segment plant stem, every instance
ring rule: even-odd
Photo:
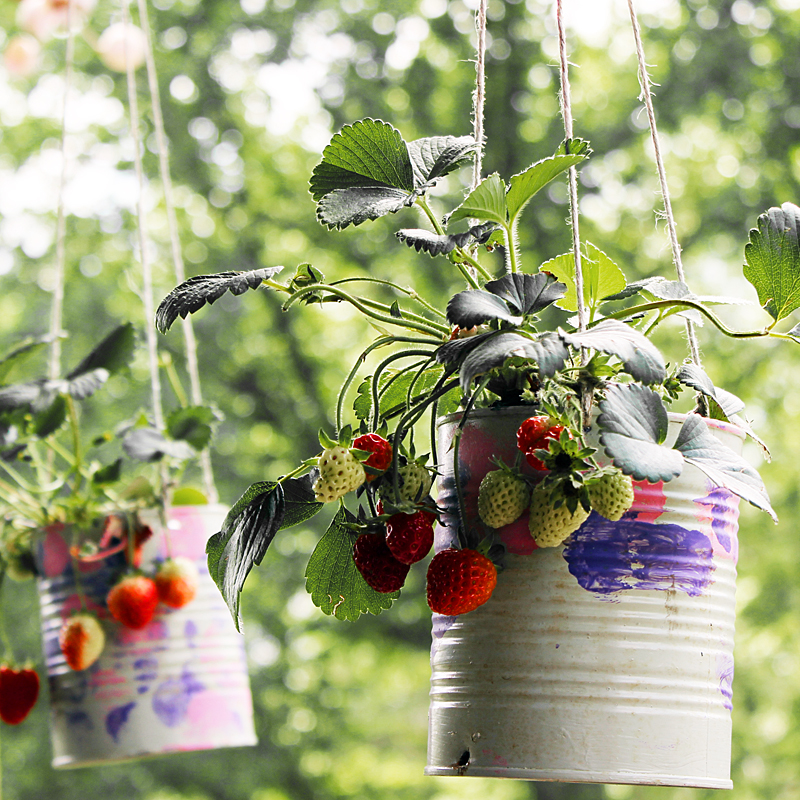
[[[389,287],[408,296],[411,299],[419,303],[432,313],[442,318],[446,318],[446,315],[437,308],[423,298],[414,290],[408,287],[403,287],[391,281],[377,278],[361,276],[356,276],[333,281],[330,285],[337,286],[351,282],[364,282],[373,283]]]
[[[326,291],[350,303],[367,317],[386,324],[390,324],[418,331],[434,336],[441,336],[448,333],[450,329],[433,322],[422,323],[415,320],[394,317],[389,314],[380,314],[376,313],[357,298],[333,286],[326,284],[313,284],[296,291],[283,305],[283,310],[287,310],[306,295],[321,291]]]
[[[516,244],[516,232],[515,227],[516,221],[510,227],[504,224],[503,228],[506,244],[506,248],[508,267],[508,272],[512,274],[519,272]]]
[[[622,319],[626,317],[655,310],[686,307],[697,310],[709,319],[715,327],[724,334],[732,338],[760,338],[770,336],[780,338],[793,339],[793,337],[773,332],[768,328],[760,331],[735,331],[729,328],[702,304],[688,300],[661,300],[635,306],[605,315],[604,319]]]

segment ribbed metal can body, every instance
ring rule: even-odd
[[[103,600],[125,565],[122,554],[80,567],[80,580],[89,608],[99,614],[106,634],[106,646],[98,661],[82,672],[69,669],[60,650],[57,636],[62,623],[80,604],[69,549],[69,530],[57,525],[45,531],[38,554],[42,576],[39,580],[41,628],[50,694],[50,724],[54,767],[80,767],[178,751],[202,750],[256,744],[252,705],[243,638],[236,630],[229,611],[208,572],[204,550],[208,538],[220,529],[227,510],[221,506],[195,506],[172,507],[166,515],[170,554],[193,559],[201,575],[196,597],[185,607],[175,610],[159,604],[155,618],[142,630],[131,630],[110,619]],[[143,547],[142,568],[146,570],[167,557],[167,539],[156,514],[142,516],[155,534]]]
[[[738,498],[711,484],[701,472],[687,463],[681,475],[669,483],[636,484],[634,506],[619,522],[612,523],[595,514],[559,548],[535,549],[526,517],[499,532],[510,552],[491,600],[476,610],[456,618],[434,615],[427,775],[493,776],[548,781],[619,783],[730,788],[731,697],[738,514]],[[468,511],[476,505],[477,490],[495,455],[513,464],[516,428],[529,414],[520,408],[477,413],[466,426],[459,449],[459,470]],[[439,451],[444,457],[439,489],[439,504],[452,513],[456,508],[451,445],[455,422],[445,419],[440,425]],[[741,451],[742,435],[734,426],[711,423],[713,433],[733,449]],[[451,545],[455,534],[455,517],[446,514],[437,539],[437,550]],[[676,414],[670,423],[670,436],[676,437],[681,420]]]

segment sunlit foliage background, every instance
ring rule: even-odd
[[[471,132],[474,0],[155,0],[151,13],[184,255],[190,274],[308,262],[331,278],[367,273],[410,284],[440,303],[461,286],[443,263],[415,254],[394,239],[395,228],[419,224],[412,212],[335,234],[317,225],[306,181],[330,135],[342,125],[368,115],[393,122],[406,137]],[[45,701],[22,726],[1,731],[4,795],[12,800],[137,797],[147,800],[286,800],[350,798],[520,800],[524,798],[701,798],[710,791],[562,785],[424,778],[429,628],[419,569],[391,612],[350,625],[323,616],[311,606],[303,587],[303,566],[326,522],[284,533],[246,586],[244,612],[260,743],[257,747],[65,772],[50,770]],[[641,0],[642,20],[685,266],[697,293],[756,296],[741,276],[743,245],[760,212],[800,196],[800,0]],[[701,332],[706,368],[716,381],[745,398],[752,423],[774,451],[763,471],[781,523],[743,508],[734,708],[734,798],[800,797],[800,539],[797,535],[800,432],[800,351],[793,347],[723,341],[706,327]],[[307,308],[283,315],[276,297],[263,292],[222,299],[196,316],[205,396],[225,414],[212,454],[222,499],[230,504],[249,483],[283,473],[317,450],[317,429],[331,424],[335,392],[370,330],[346,308]],[[124,76],[105,68],[90,43],[120,13],[117,4],[101,0],[76,45],[75,87],[68,118],[66,365],[72,364],[114,323],[131,319],[144,328],[133,211],[136,193]],[[580,173],[583,235],[614,258],[632,280],[673,269],[659,210],[659,198],[624,0],[568,1],[575,134],[591,141],[595,155]],[[40,69],[22,78],[0,67],[0,330],[4,347],[45,332],[54,279],[56,212],[64,73],[64,39],[45,44]],[[557,56],[553,4],[542,0],[490,0],[485,170],[508,176],[552,152],[563,136],[557,100]],[[522,232],[527,271],[569,248],[565,186],[560,183],[529,206]],[[148,96],[139,79],[146,134],[147,203],[160,298],[174,285]],[[115,378],[85,413],[87,423],[109,429],[148,403],[144,355],[126,378]],[[4,604],[20,650],[38,658],[34,586],[4,587]],[[729,308],[725,318],[744,328],[765,324],[758,305]],[[457,202],[470,175],[451,176],[440,192],[440,212]],[[678,325],[658,338],[673,363],[686,354]],[[2,0],[0,41],[16,34],[16,2]],[[160,344],[181,365],[183,345],[177,326]],[[747,454],[760,466],[761,452],[752,446]]]

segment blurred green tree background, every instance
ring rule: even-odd
[[[332,233],[317,224],[307,181],[329,137],[344,124],[366,116],[390,120],[408,140],[429,134],[470,134],[476,0],[157,0],[150,11],[183,249],[189,275],[308,262],[332,279],[354,274],[390,277],[444,300],[460,286],[433,261],[395,241],[395,218]],[[10,800],[101,798],[157,800],[444,800],[550,798],[702,798],[711,791],[616,786],[561,786],[485,780],[424,778],[430,625],[419,569],[390,613],[352,625],[321,615],[305,594],[302,569],[327,519],[284,533],[247,583],[243,604],[259,743],[256,748],[178,755],[137,763],[57,772],[49,768],[46,703],[41,701],[25,725],[1,730],[4,795]],[[696,293],[735,295],[756,302],[755,292],[741,277],[744,243],[760,212],[800,197],[800,0],[640,0],[641,19],[686,271]],[[742,508],[734,708],[734,793],[736,800],[800,797],[800,548],[794,518],[800,510],[800,352],[788,345],[723,341],[706,327],[700,333],[706,369],[717,381],[746,400],[753,426],[772,447],[771,464],[751,445],[746,453],[762,471],[781,521],[777,526],[748,507]],[[334,395],[370,329],[347,308],[303,308],[284,315],[275,296],[262,292],[224,298],[196,315],[204,394],[225,415],[212,451],[222,501],[232,503],[249,483],[283,473],[317,450],[317,429],[332,426]],[[67,261],[64,362],[71,365],[116,322],[131,320],[144,329],[134,216],[136,191],[124,76],[105,67],[91,44],[120,12],[117,4],[100,0],[77,44],[68,118]],[[672,271],[635,61],[625,0],[566,1],[576,135],[590,140],[595,154],[580,173],[582,235],[617,260],[631,280]],[[27,335],[45,335],[53,286],[65,41],[60,37],[44,45],[39,67],[25,76],[0,68],[0,335],[6,350]],[[507,176],[552,153],[564,134],[558,110],[557,48],[553,2],[542,0],[489,0],[485,170]],[[566,186],[562,182],[533,200],[522,231],[529,269],[570,248]],[[147,203],[159,300],[174,284],[146,81],[138,75],[146,134]],[[100,428],[109,428],[149,403],[144,356],[126,377],[115,377],[84,413]],[[37,601],[34,585],[4,586],[10,627],[20,648],[36,657],[39,633],[27,625]],[[743,327],[765,324],[757,303],[725,309],[726,319]],[[18,31],[16,2],[2,0],[0,21],[6,51]],[[678,323],[659,342],[673,364],[686,355]],[[159,344],[182,370],[183,346],[178,325]],[[452,175],[440,192],[457,201],[470,175]],[[400,225],[417,226],[413,211],[403,211]]]

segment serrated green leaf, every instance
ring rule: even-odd
[[[449,136],[439,136],[417,139],[407,144],[413,170],[415,187],[419,187],[446,175],[469,160],[477,147],[475,140],[470,136],[457,137]]]
[[[320,200],[317,207],[317,216],[320,222],[331,228],[343,229],[351,225],[357,226],[368,220],[373,220],[385,215],[397,212],[414,201],[415,194],[391,187],[366,187],[331,191]]]
[[[67,418],[67,404],[64,395],[57,395],[49,406],[42,411],[35,414],[32,427],[33,434],[38,438],[44,438],[55,432],[63,425]]]
[[[636,384],[612,386],[599,404],[600,412],[597,422],[600,429],[600,441],[607,455],[621,471],[637,480],[646,480],[653,483],[671,480],[683,471],[683,457],[680,452],[662,445],[667,435],[668,423],[667,412],[659,395],[647,388]]]
[[[227,271],[215,274],[195,276],[186,280],[168,294],[159,304],[155,317],[156,328],[164,334],[179,316],[185,319],[188,315],[201,309],[207,304],[212,304],[228,291],[237,296],[249,290],[258,289],[264,282],[283,270],[281,266],[245,271]]]
[[[193,406],[185,408],[178,409],[168,415],[166,422],[167,434],[173,439],[187,442],[197,451],[203,450],[208,444],[212,435],[212,423],[216,421],[216,415],[211,408],[204,406]]]
[[[0,384],[4,384],[7,380],[9,375],[16,366],[43,349],[52,341],[50,336],[33,340],[26,340],[4,356],[0,362]]]
[[[745,258],[744,275],[756,289],[761,306],[778,322],[800,306],[800,244],[798,240],[798,228],[800,224],[800,207],[788,202],[779,207],[774,207],[758,217],[757,228],[750,231],[750,239],[745,248]]]
[[[503,181],[497,173],[493,173],[482,181],[467,197],[449,218],[449,223],[468,218],[474,218],[487,222],[494,222],[503,226],[507,225],[508,215],[506,205],[506,187]]]
[[[382,418],[393,416],[406,406],[409,387],[414,380],[413,398],[426,396],[442,377],[444,370],[440,365],[435,364],[425,368],[420,374],[417,370],[400,371],[396,370],[387,370],[382,373],[379,380],[379,410]],[[373,412],[371,379],[366,379],[359,387],[357,396],[354,402],[354,410],[358,419],[368,420]]]
[[[509,218],[513,222],[536,193],[570,167],[576,165],[586,159],[585,155],[554,155],[535,163],[522,172],[511,177],[506,199]]]
[[[694,465],[710,478],[714,483],[727,489],[758,508],[766,511],[777,523],[777,516],[772,508],[762,480],[757,472],[740,456],[717,439],[709,430],[703,418],[695,414],[689,414],[684,422],[674,447],[677,451],[681,452],[686,461]]]
[[[398,130],[386,122],[367,118],[342,128],[323,151],[323,159],[313,171],[310,183],[310,190],[315,201],[319,202],[324,196],[336,190],[359,188],[389,187],[409,193],[414,190],[414,175],[407,145]]]
[[[399,592],[383,594],[376,591],[369,586],[359,572],[353,560],[353,547],[357,535],[346,526],[357,522],[357,518],[342,506],[339,510],[312,554],[305,572],[307,590],[311,596],[312,602],[326,614],[354,622],[363,613],[379,614],[383,610],[390,608],[394,600],[399,596]]]
[[[605,253],[591,243],[585,242],[581,261],[584,289],[584,303],[590,309],[597,309],[604,299],[622,292],[626,286],[626,280],[623,271]],[[571,312],[577,312],[577,295],[575,279],[575,266],[574,255],[570,252],[556,257],[541,265],[540,271],[550,273],[567,286],[567,291],[563,298],[555,303],[558,307]]]
[[[92,483],[95,485],[107,485],[115,483],[120,480],[122,468],[122,458],[104,467],[97,469],[92,475]]]
[[[66,376],[67,381],[72,382],[85,374],[104,370],[111,374],[114,374],[130,364],[134,355],[136,344],[135,329],[131,323],[125,323],[115,329],[99,343],[81,363]]]
[[[268,547],[281,526],[286,511],[282,485],[271,482],[262,482],[251,486],[229,512],[220,531],[209,538],[206,548],[209,573],[220,590],[231,613],[237,630],[241,630],[240,601],[241,593],[246,579],[253,566],[261,563]]]
[[[454,295],[448,303],[446,310],[448,322],[461,328],[468,329],[492,320],[501,320],[516,325],[522,324],[522,317],[512,312],[507,302],[502,298],[490,292],[482,290],[465,290]]]

